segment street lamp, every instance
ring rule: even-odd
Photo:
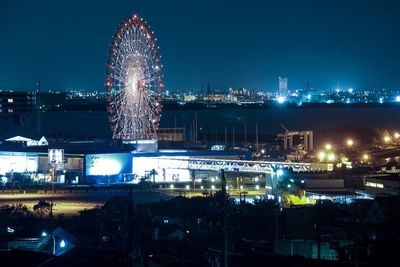
[[[323,151],[320,151],[318,155],[319,160],[322,161],[325,159],[326,155],[327,154]]]
[[[354,143],[355,142],[351,139],[348,139],[346,142],[346,143],[348,147],[352,147]]]
[[[391,140],[390,136],[384,136],[384,139],[383,139],[385,143],[389,143]]]
[[[327,150],[331,150],[332,149],[332,145],[329,143],[328,142],[325,146],[326,151]]]
[[[276,173],[278,177],[283,175],[284,173],[282,169],[278,169],[276,172]]]
[[[335,159],[335,155],[332,153],[328,154],[328,157],[327,157],[329,161],[334,161]]]

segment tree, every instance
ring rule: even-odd
[[[48,214],[50,215],[50,213],[52,209],[52,204],[44,200],[40,200],[38,203],[33,206],[33,210],[39,217],[43,217],[43,215]]]
[[[155,169],[152,169],[149,173],[150,177],[151,175],[153,179],[153,183],[155,184],[155,176],[159,174],[158,173]]]

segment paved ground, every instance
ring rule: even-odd
[[[53,212],[55,216],[62,214],[69,216],[78,215],[81,210],[94,208],[94,207],[103,205],[107,200],[114,196],[128,196],[128,189],[116,189],[114,190],[76,190],[71,192],[68,190],[59,190],[53,195],[51,190],[46,192],[42,190],[36,193],[32,192],[19,192],[12,194],[10,192],[0,193],[0,206],[21,203],[27,206],[32,210],[32,207],[40,200],[45,200],[49,202],[53,200],[54,204]],[[166,189],[159,191],[160,190],[149,191],[133,190],[133,196],[136,203],[156,202],[162,199],[166,200],[177,196],[194,197],[203,196],[203,190],[196,190],[195,193],[190,190],[180,189],[175,190]],[[250,200],[256,196],[265,195],[265,193],[261,190],[246,190],[247,199]],[[236,199],[240,194],[241,190],[229,190],[229,194]]]
[[[11,204],[16,204],[21,203],[31,208],[40,200],[44,199],[49,202],[53,199],[55,205],[53,211],[55,216],[62,214],[69,216],[78,214],[80,210],[90,209],[103,204],[109,199],[114,196],[128,196],[128,190],[117,190],[105,192],[103,191],[93,192],[84,192],[86,191],[72,193],[60,191],[53,195],[52,192],[42,193],[30,193],[0,194],[0,206]],[[133,196],[136,203],[154,202],[163,199],[170,199],[172,196],[168,194],[159,192],[154,192],[134,191]]]

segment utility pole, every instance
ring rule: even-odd
[[[225,124],[225,148],[227,145],[227,127]]]
[[[38,133],[41,133],[41,94],[40,89],[41,91],[40,81],[37,81],[36,84],[36,102],[37,120],[37,129]]]
[[[218,139],[218,130],[216,126],[215,137],[215,144],[217,144],[219,140]]]
[[[128,212],[127,221],[128,219],[127,225],[128,229],[127,246],[127,254],[129,258],[129,254],[133,255],[133,257],[137,256],[133,254],[134,246],[134,205],[133,192],[132,185],[129,185],[129,189],[128,202],[129,200],[128,207]]]
[[[222,265],[223,267],[227,267],[228,265],[228,241],[227,220],[227,198],[226,185],[226,181],[224,171],[225,170],[221,169],[221,185],[222,199],[223,219],[223,238]]]
[[[175,130],[177,127],[177,123],[176,116],[174,116],[174,126]]]
[[[256,151],[258,154],[259,150],[258,135],[258,125],[256,122]]]
[[[197,143],[198,139],[198,125],[197,112],[195,112],[195,140]]]
[[[244,147],[247,147],[247,122],[245,121],[244,136]]]
[[[235,146],[235,129],[236,128],[232,127],[232,133],[233,131],[232,138],[232,144],[234,148]]]
[[[192,124],[192,141],[195,142],[196,142],[195,137],[195,119],[193,119]]]

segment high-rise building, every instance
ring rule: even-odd
[[[19,114],[22,113],[28,113],[33,111],[36,103],[36,96],[35,92],[27,91],[14,92],[10,91],[9,92],[5,91],[6,92],[0,92],[0,114],[7,113]]]
[[[288,92],[288,81],[287,77],[283,78],[279,77],[279,96],[286,97]]]

